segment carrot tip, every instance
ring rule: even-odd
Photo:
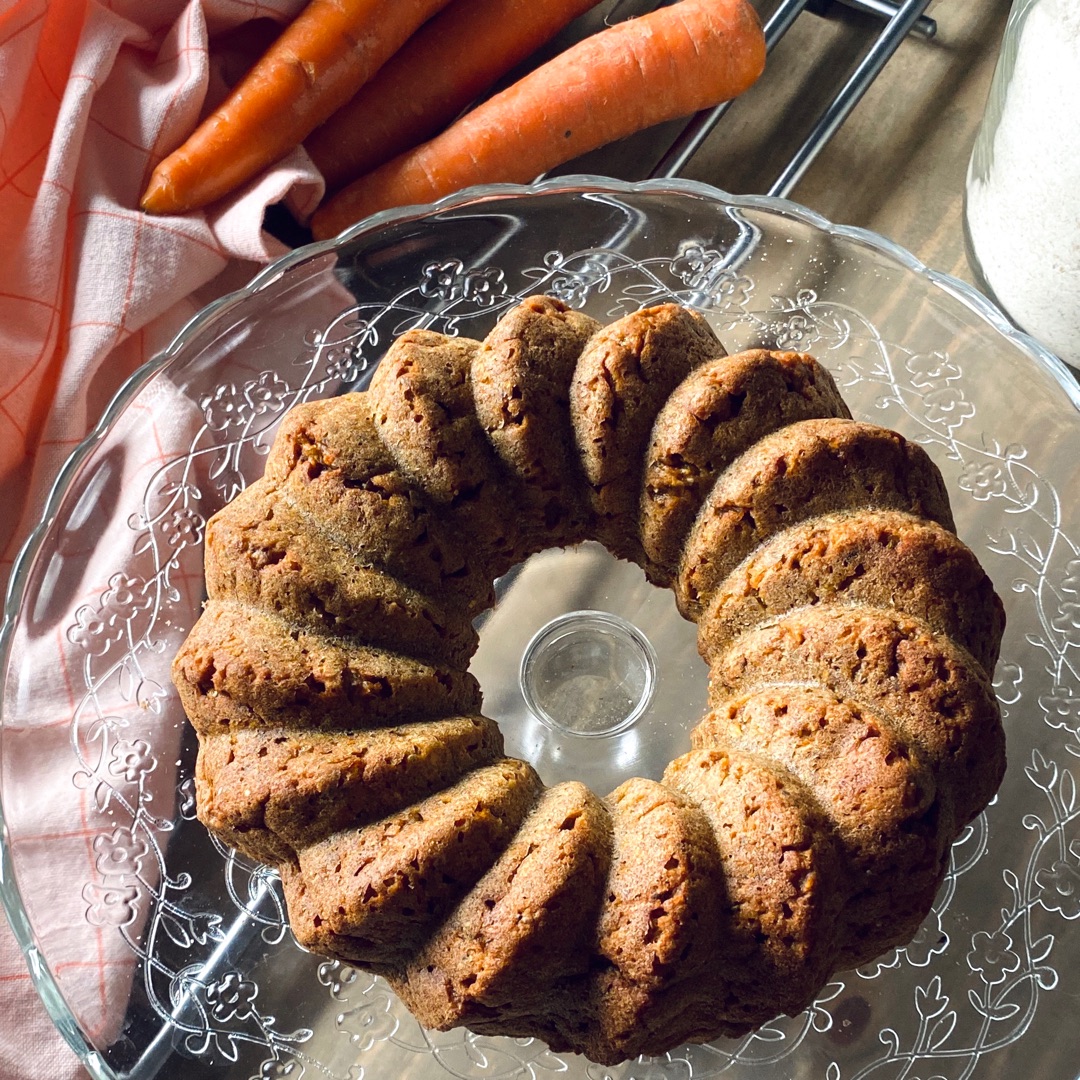
[[[149,213],[164,214],[176,209],[170,205],[169,192],[169,186],[155,169],[147,188],[140,201],[140,208]]]

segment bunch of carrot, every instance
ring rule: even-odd
[[[184,144],[157,165],[141,203],[151,213],[181,213],[207,205],[228,194],[303,142],[332,193],[311,221],[315,236],[326,237],[367,215],[391,206],[427,202],[472,184],[505,181],[525,182],[573,157],[641,129],[728,100],[751,86],[764,67],[765,49],[760,23],[748,0],[684,0],[590,36],[452,122],[476,97],[598,0],[312,0],[222,103]]]

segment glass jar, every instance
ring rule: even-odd
[[[967,175],[964,220],[969,259],[977,280],[1014,322],[1075,367],[1080,367],[1080,0],[1014,0],[983,121],[974,146]]]

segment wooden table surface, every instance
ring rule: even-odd
[[[911,36],[902,44],[869,91],[789,196],[835,222],[867,227],[906,247],[930,267],[972,280],[963,244],[962,209],[964,179],[971,148],[981,120],[1010,5],[1009,0],[936,0],[926,11],[938,24],[937,36],[928,40]],[[804,13],[771,55],[766,75],[726,116],[723,128],[696,157],[684,174],[738,192],[765,191],[867,46],[868,36],[880,22],[842,10],[840,18],[821,19]]]
[[[962,221],[963,188],[968,159],[982,115],[1012,0],[932,0],[926,12],[939,27],[932,40],[909,36],[789,196],[835,222],[870,228],[907,248],[928,266],[973,281],[964,248]],[[764,193],[873,41],[883,22],[834,3],[828,19],[803,12],[770,56],[765,75],[733,107],[681,175],[736,193]],[[682,129],[682,121],[629,138],[573,161],[555,172],[598,173],[635,181],[643,178]],[[656,0],[605,0],[578,24],[596,30],[612,10],[623,17],[653,9]],[[269,226],[291,245],[306,242],[311,234],[275,213]],[[752,0],[765,20],[779,0]],[[550,53],[574,39],[564,35],[550,45]]]
[[[969,155],[983,112],[1011,0],[934,0],[926,11],[939,25],[932,40],[910,36],[895,53],[873,85],[789,196],[835,222],[867,227],[901,244],[932,268],[973,280],[964,252],[962,221],[963,186]],[[736,193],[765,193],[882,28],[882,21],[834,3],[828,19],[804,12],[771,54],[763,78],[733,106],[682,174]],[[678,123],[638,135],[571,163],[561,171],[605,173],[626,179],[641,179],[683,127]],[[778,0],[753,0],[765,19]]]

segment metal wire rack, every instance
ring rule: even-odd
[[[925,14],[932,0],[778,0],[752,0],[763,14],[767,51],[771,53],[800,17],[841,18],[845,9],[870,17],[870,22],[879,24],[875,33],[869,35],[862,55],[852,71],[839,76],[842,82],[773,181],[761,185],[756,193],[787,197],[908,36],[931,39],[937,32],[936,22]],[[671,178],[682,176],[734,103],[729,101],[691,117],[681,129],[668,125],[646,136],[651,167],[638,168],[624,179]],[[582,19],[546,51],[538,55],[540,59],[605,24],[640,15],[661,5],[657,0],[619,0],[598,6],[595,13]],[[290,246],[298,246],[311,240],[310,233],[279,207],[270,207],[265,227]],[[605,148],[588,156],[586,169],[572,162],[557,172],[614,172],[618,153],[614,148]],[[724,187],[723,178],[698,176]]]
[[[924,14],[931,0],[782,0],[765,22],[766,47],[770,53],[804,11],[826,17],[840,7],[847,7],[880,18],[881,28],[853,72],[848,76],[781,172],[764,193],[777,196],[787,196],[857,104],[908,34],[930,39],[936,32],[936,22]],[[733,103],[727,102],[692,118],[649,175],[654,178],[679,176]]]

